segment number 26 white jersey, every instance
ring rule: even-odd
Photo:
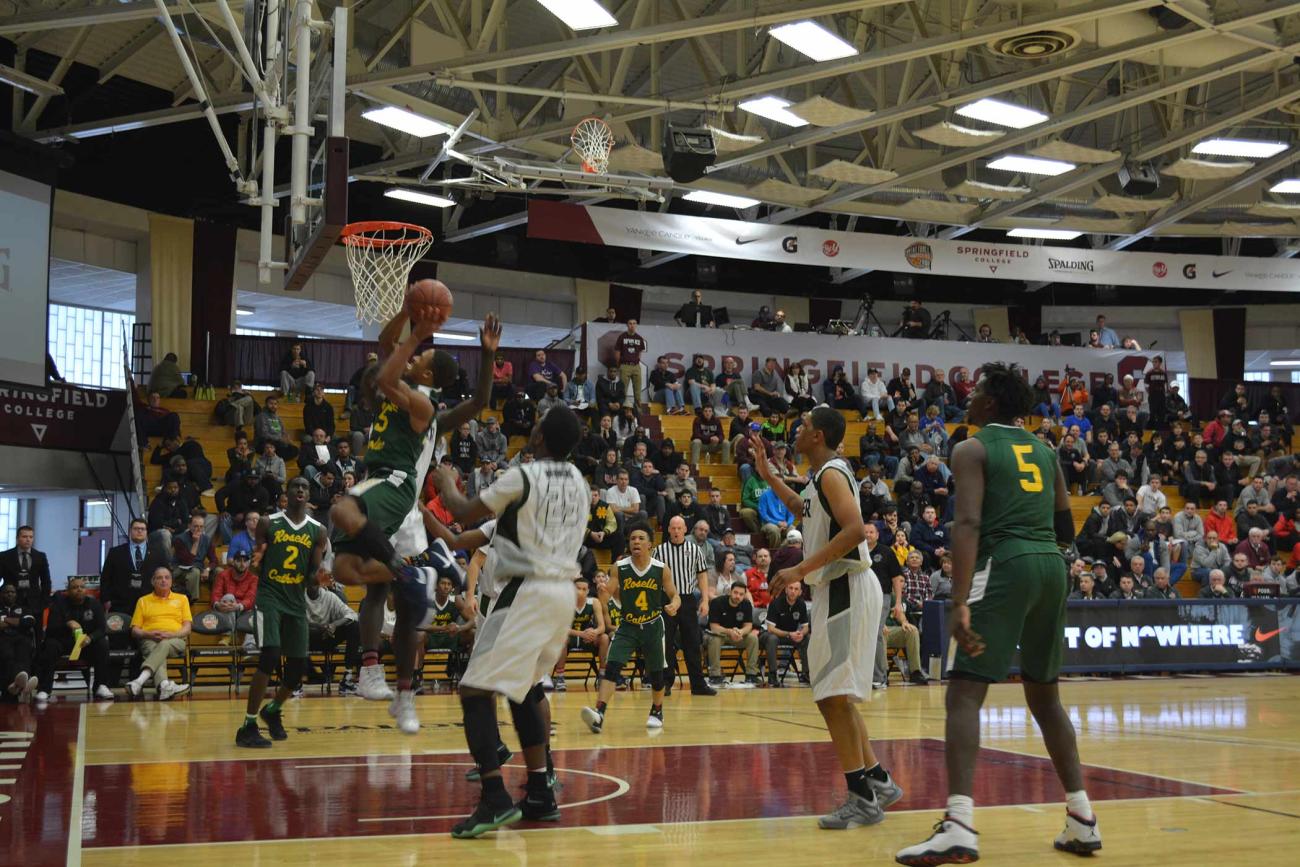
[[[578,469],[572,463],[549,460],[539,460],[508,469],[490,488],[480,494],[481,500],[498,515],[492,546],[496,559],[493,577],[499,585],[514,577],[572,581],[579,573],[577,558],[584,539],[590,503],[589,487]]]

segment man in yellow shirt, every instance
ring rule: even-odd
[[[152,575],[153,592],[137,601],[131,624],[132,636],[138,641],[144,660],[138,677],[125,685],[129,698],[140,699],[144,687],[152,677],[158,689],[159,700],[166,701],[189,690],[189,684],[177,685],[167,678],[167,659],[171,656],[184,657],[192,622],[188,597],[171,593],[172,575],[167,567],[159,566]]]

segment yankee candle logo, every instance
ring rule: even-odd
[[[1177,625],[1089,627],[1085,630],[1078,627],[1066,627],[1064,631],[1068,648],[1077,649],[1080,645],[1081,632],[1083,641],[1090,648],[1109,648],[1115,646],[1116,638],[1120,640],[1120,647],[1136,648],[1141,647],[1144,640],[1154,640],[1160,647],[1237,646],[1246,642],[1245,627],[1241,624],[1224,625],[1220,624],[1181,624]]]
[[[1095,269],[1094,260],[1068,260],[1049,257],[1049,269],[1055,271],[1080,271],[1093,272]]]
[[[905,249],[905,259],[914,269],[930,270],[932,265],[933,253],[930,245],[923,242],[916,242]]]

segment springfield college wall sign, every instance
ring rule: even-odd
[[[103,391],[61,385],[45,389],[33,389],[0,382],[0,443],[14,446],[98,452],[130,451],[124,440],[114,447],[126,413],[127,392],[123,391]]]

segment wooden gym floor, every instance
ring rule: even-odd
[[[553,697],[554,740],[564,816],[558,825],[521,825],[474,841],[453,841],[446,830],[472,807],[478,788],[463,779],[469,767],[456,699],[446,694],[417,698],[424,728],[413,738],[394,731],[383,704],[313,694],[285,709],[291,739],[265,751],[237,751],[232,741],[244,704],[224,696],[109,705],[63,700],[44,708],[0,705],[0,859],[4,864],[201,865],[488,863],[497,864],[674,864],[748,860],[808,863],[891,863],[894,850],[926,837],[945,801],[942,741],[944,687],[892,687],[861,707],[880,754],[907,792],[880,827],[843,832],[819,831],[814,819],[842,798],[843,781],[808,689],[729,690],[712,699],[675,692],[666,705],[666,729],[654,738],[644,728],[648,692],[616,693],[603,736],[588,733],[577,712],[595,696],[577,687]],[[1091,798],[1099,816],[1105,847],[1099,858],[1108,865],[1294,864],[1300,829],[1300,677],[1230,677],[1076,681],[1063,684],[1063,696],[1078,728]],[[976,798],[983,861],[1000,865],[1074,864],[1050,846],[1062,820],[1062,793],[1014,684],[990,692]],[[518,756],[506,770],[510,787],[523,781]],[[501,715],[505,740],[516,744],[506,713]]]

